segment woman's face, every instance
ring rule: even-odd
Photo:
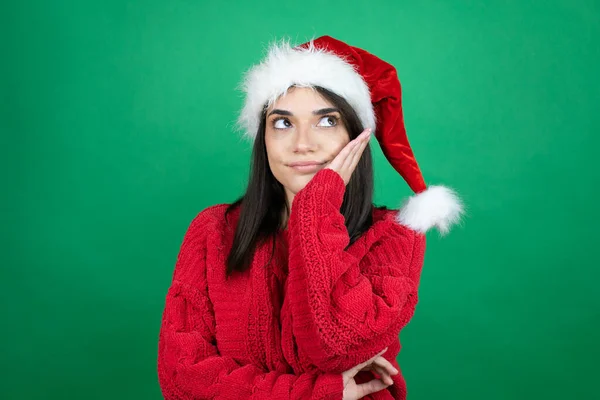
[[[341,115],[334,105],[321,96],[317,91],[310,88],[291,87],[284,96],[280,97],[266,112],[265,142],[270,169],[277,180],[284,186],[288,202],[290,206],[296,193],[300,191],[318,171],[328,165],[349,141],[349,135],[341,119]],[[314,163],[307,166],[294,166],[295,163]]]

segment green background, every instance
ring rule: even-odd
[[[403,86],[405,117],[411,143],[428,184],[445,183],[459,191],[469,210],[464,222],[443,239],[433,230],[429,238],[416,315],[401,334],[403,347],[399,360],[408,384],[409,399],[582,399],[598,397],[600,305],[598,239],[598,157],[600,118],[600,4],[596,1],[305,1],[301,2],[87,1],[4,2],[0,9],[2,56],[0,75],[2,174],[2,305],[0,399],[160,399],[156,373],[157,341],[164,300],[183,235],[193,216],[209,205],[233,201],[245,188],[251,147],[232,129],[243,98],[235,89],[244,70],[260,59],[267,42],[285,35],[297,43],[326,34],[366,49],[396,66]],[[376,173],[376,203],[396,208],[411,191],[373,143]]]

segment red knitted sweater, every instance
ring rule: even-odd
[[[425,236],[397,223],[393,218],[397,211],[373,208],[374,225],[345,251],[350,240],[340,211],[345,190],[344,180],[332,169],[322,169],[294,197],[287,228],[279,233],[272,258],[273,240],[258,246],[250,269],[225,280],[225,261],[232,244],[235,224],[239,215],[239,207],[225,220],[226,203],[206,208],[193,219],[183,239],[166,299],[158,343],[158,376],[163,396],[169,399],[342,399],[343,385],[341,373],[370,358],[387,346],[388,350],[383,355],[400,371],[396,358],[400,350],[399,333],[414,313],[425,248]],[[394,384],[365,398],[380,399],[406,399],[406,384],[401,372],[393,377]],[[370,371],[361,371],[355,378],[360,383],[378,376]]]

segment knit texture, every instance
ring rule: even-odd
[[[294,199],[287,228],[279,233],[275,241],[271,239],[258,246],[250,270],[225,280],[225,261],[231,247],[239,212],[239,207],[225,219],[226,203],[208,207],[194,218],[184,236],[166,298],[158,344],[158,378],[165,399],[342,399],[343,385],[341,373],[370,358],[387,346],[384,356],[400,371],[396,358],[401,348],[399,335],[414,313],[425,248],[425,236],[397,223],[394,217],[398,210],[373,209],[374,222],[371,228],[346,250],[350,240],[340,209],[346,187],[340,175],[329,168],[318,171]],[[406,384],[401,372],[393,377],[394,385],[364,398],[371,399],[406,399]],[[379,376],[371,371],[361,371],[355,378],[359,384]]]

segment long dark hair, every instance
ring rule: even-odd
[[[227,277],[235,271],[244,271],[250,267],[256,247],[271,236],[275,238],[282,224],[282,215],[284,210],[290,215],[283,186],[272,174],[268,161],[265,142],[266,114],[267,107],[264,107],[260,123],[254,142],[249,180],[246,193],[226,208],[225,219],[234,208],[241,206],[240,215],[236,228],[232,248],[227,259]],[[374,188],[372,155],[368,145],[364,151],[346,187],[343,201],[340,211],[345,218],[345,224],[350,237],[349,246],[373,225],[372,213]],[[341,118],[351,140],[357,137],[364,128],[356,112],[344,98],[320,86],[312,87],[340,110]],[[275,245],[273,240],[273,254]]]

